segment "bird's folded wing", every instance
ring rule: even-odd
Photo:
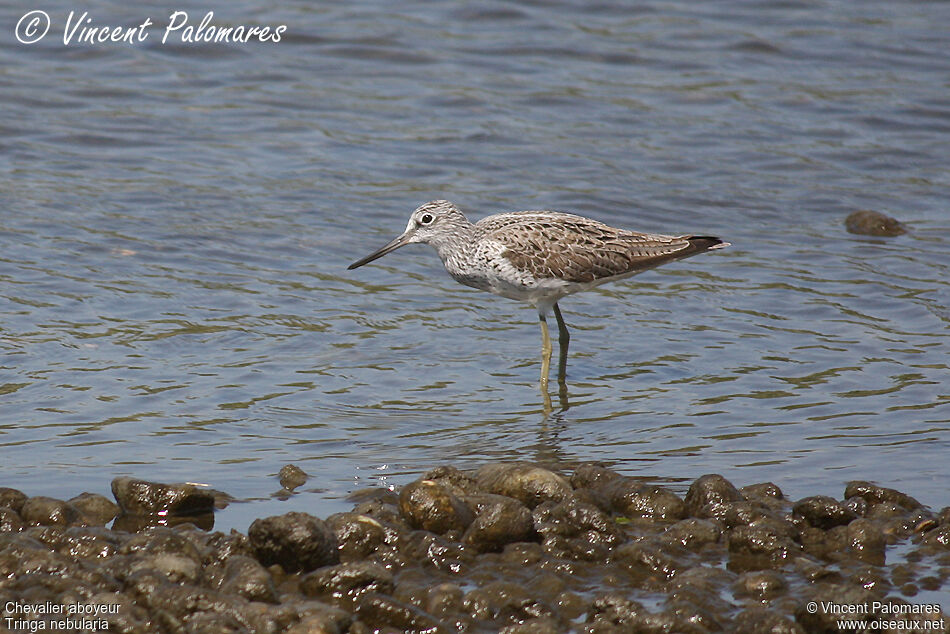
[[[689,255],[691,245],[688,237],[674,237],[656,234],[644,234],[617,229],[592,220],[567,214],[530,215],[511,214],[493,227],[489,226],[485,237],[506,247],[503,255],[516,268],[527,271],[536,278],[553,278],[580,283],[586,283],[648,269],[670,260]]]

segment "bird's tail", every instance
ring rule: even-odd
[[[691,255],[711,250],[720,249],[730,246],[730,243],[724,241],[717,237],[709,236],[687,236],[686,238],[690,245]]]

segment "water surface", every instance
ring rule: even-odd
[[[106,493],[114,476],[205,482],[244,500],[217,516],[218,527],[245,529],[252,518],[297,509],[324,515],[348,506],[345,497],[360,487],[402,484],[437,463],[471,467],[493,460],[538,460],[558,467],[595,459],[679,491],[702,473],[719,472],[740,485],[773,480],[792,498],[821,493],[840,497],[851,478],[900,488],[935,508],[947,505],[950,394],[948,386],[950,126],[950,4],[901,2],[665,3],[478,2],[465,4],[291,3],[281,8],[244,0],[215,9],[219,23],[289,25],[280,44],[160,44],[157,30],[145,44],[62,45],[62,24],[71,5],[50,6],[52,33],[38,45],[19,45],[12,34],[21,9],[0,8],[0,95],[0,289],[0,484],[64,499],[85,490]],[[473,217],[519,208],[571,211],[642,231],[719,234],[734,246],[562,301],[573,335],[565,398],[548,415],[538,388],[540,333],[532,308],[456,285],[426,246],[409,247],[354,272],[345,267],[401,232],[412,208],[435,197],[454,200]],[[131,26],[150,16],[158,26],[176,9],[200,20],[204,6],[94,2],[85,7],[97,22]],[[874,209],[905,220],[911,232],[887,239],[846,234],[843,218],[856,209]],[[298,495],[281,501],[275,473],[291,461],[314,476]]]

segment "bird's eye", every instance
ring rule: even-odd
[[[433,216],[431,214],[425,213],[420,219],[420,223],[424,225],[426,225],[430,224],[433,220]]]

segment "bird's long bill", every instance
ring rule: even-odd
[[[381,248],[367,256],[349,265],[347,270],[351,270],[364,265],[377,259],[409,243],[411,235],[407,232],[396,238]]]

